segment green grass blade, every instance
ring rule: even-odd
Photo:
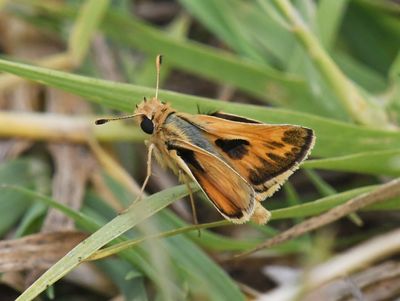
[[[17,298],[17,300],[31,300],[36,297],[49,286],[65,275],[72,269],[78,265],[86,258],[103,246],[119,236],[128,230],[157,212],[171,203],[175,200],[180,198],[186,195],[186,188],[183,186],[178,186],[153,195],[144,200],[137,202],[100,229],[94,233],[73,249],[48,270]],[[18,188],[19,191],[25,194],[33,194],[30,191]]]
[[[191,241],[184,235],[179,235],[167,239],[147,241],[143,248],[139,245],[139,249],[147,255],[149,248],[156,248],[162,252],[159,257],[166,256],[173,264],[175,268],[170,271],[176,273],[168,273],[171,282],[173,274],[180,280],[174,281],[176,283],[183,283],[188,286],[189,291],[195,296],[199,295],[206,299],[204,292],[207,292],[209,300],[242,300],[242,294],[237,286],[226,273],[205,254],[200,248],[197,243]],[[137,232],[132,238],[141,240],[147,236],[159,235],[162,231],[175,230],[182,224],[179,223],[180,219],[172,214],[166,209],[142,224],[135,228]],[[118,183],[109,178],[109,187],[120,200],[128,199],[132,199],[131,193]],[[191,274],[188,280],[185,274],[182,279],[178,277],[181,273],[181,269],[188,271],[196,271],[195,275]],[[127,260],[131,262],[132,256],[125,251],[119,254]],[[206,237],[206,232],[203,230],[201,238],[197,237],[197,232],[193,233],[199,240],[203,241]],[[166,274],[158,270],[158,264],[155,268],[159,274],[155,277],[161,277]],[[218,241],[220,248],[226,242],[222,239]],[[131,263],[135,266],[141,266],[134,259]],[[97,206],[101,201],[90,202]],[[148,260],[152,266],[155,261]]]
[[[98,26],[101,22],[101,20],[106,12],[110,2],[109,0],[87,0],[83,5],[78,15],[76,23],[74,24],[74,28],[70,36],[69,43],[69,51],[73,58],[76,63],[80,64],[86,55],[90,45],[91,39]]]
[[[298,217],[304,217],[317,215],[343,203],[351,199],[352,198],[367,192],[371,191],[378,186],[367,186],[365,187],[357,188],[333,195],[329,196],[310,202],[299,205],[281,209],[271,211],[272,215],[271,219],[274,220]],[[399,208],[400,202],[400,198],[388,200],[381,204],[376,204],[372,206],[365,208],[365,210],[370,210],[372,209],[377,210],[381,207],[386,209],[391,208]]]
[[[383,151],[374,151],[355,154],[346,156],[329,158],[317,160],[309,160],[303,164],[303,168],[315,168],[340,171],[353,172],[365,174],[381,175],[396,176],[400,176],[400,150],[385,150]]]
[[[387,71],[396,55],[399,49],[400,39],[399,31],[400,25],[399,15],[387,13],[377,9],[374,5],[367,5],[361,1],[351,1],[347,12],[342,24],[342,42],[345,43],[347,51],[351,53],[364,62],[373,68],[377,70],[382,74],[387,74]],[[377,3],[390,1],[373,1]],[[369,44],[372,47],[364,47]]]
[[[39,294],[45,286],[53,283],[95,251],[102,245],[116,237],[131,225],[135,225],[148,217],[148,212],[155,208],[152,213],[176,199],[183,197],[186,193],[186,186],[181,185],[161,192],[141,201],[126,212],[120,215],[103,227],[79,245],[57,263],[47,272],[30,288],[20,296],[19,300],[31,299],[33,295]],[[179,236],[172,238],[173,242],[166,242],[168,247],[167,253],[174,256],[180,268],[199,271],[194,278],[192,274],[190,285],[191,289],[201,288],[206,291],[211,300],[243,300],[240,292],[225,273],[206,256],[199,248],[184,237]],[[58,209],[89,231],[94,231],[100,227],[98,223],[84,214],[70,209],[49,198],[26,189],[18,187],[3,186],[3,189],[14,190],[23,195],[34,197],[38,201]],[[131,264],[143,270],[149,278],[159,284],[161,275],[154,274],[155,271],[150,262],[140,254],[139,249],[123,251],[120,255]],[[123,241],[127,237],[121,237],[115,241]],[[163,228],[172,226],[163,224]],[[182,293],[176,290],[177,295]],[[211,270],[212,276],[208,275]]]
[[[400,149],[400,133],[396,131],[381,130],[358,126],[308,114],[278,109],[224,102],[219,102],[209,99],[191,96],[169,91],[160,91],[160,98],[171,103],[176,109],[192,113],[197,113],[197,105],[205,111],[219,110],[252,118],[268,123],[297,124],[307,126],[315,130],[317,137],[316,145],[312,155],[324,157],[341,156],[370,151]],[[87,99],[115,109],[129,112],[142,100],[143,96],[150,97],[154,95],[154,89],[105,81],[34,66],[2,60],[0,60],[0,70],[8,72],[85,97]]]
[[[0,184],[15,185],[33,189],[40,189],[41,180],[48,175],[45,166],[35,160],[29,159],[19,159],[3,163],[0,166]],[[34,199],[27,198],[14,191],[7,191],[0,194],[0,236],[11,229],[9,228],[19,220],[28,209],[29,211],[31,205],[29,201]]]
[[[96,266],[100,267],[103,272],[107,274],[117,286],[119,290],[126,300],[141,301],[145,301],[149,300],[147,294],[145,282],[146,280],[140,272],[134,269],[130,266],[126,264],[123,260],[112,258],[105,260],[96,262]]]
[[[390,128],[391,126],[386,112],[370,97],[366,94],[350,80],[344,74],[335,63],[306,24],[290,1],[284,0],[274,0],[274,2],[288,22],[290,22],[292,31],[306,52],[321,76],[334,94],[336,98],[341,104],[344,111],[355,121],[361,124],[375,127]]]
[[[287,75],[264,65],[256,64],[229,53],[196,43],[178,40],[174,40],[158,31],[133,19],[127,19],[122,16],[114,14],[109,14],[107,20],[107,26],[103,27],[104,32],[113,39],[126,45],[138,48],[153,56],[161,52],[169,62],[174,66],[213,80],[219,83],[223,83],[230,84],[261,98],[282,105],[294,102],[300,99],[299,95],[305,98],[312,97],[305,83],[297,77]],[[133,33],[129,35],[122,35],[117,29],[119,28],[129,28]]]
[[[213,1],[206,0],[202,1],[194,1],[180,0],[181,4],[205,25],[214,33],[218,36],[242,57],[246,57],[255,62],[265,64],[265,51],[254,41],[252,33],[258,27],[251,27],[248,21],[251,14],[254,17],[255,7],[249,3],[235,0],[225,1],[227,0]],[[264,32],[264,37],[269,37],[268,33]]]
[[[334,42],[340,26],[343,15],[345,13],[345,9],[349,0],[338,0],[334,1],[328,0],[321,0],[318,5],[317,18],[319,34],[319,37],[323,46],[328,50],[331,49]]]
[[[176,109],[192,113],[197,113],[197,104],[205,111],[218,110],[245,116],[269,123],[287,123],[304,125],[314,129],[317,135],[317,142],[312,155],[325,157],[334,156],[340,156],[369,151],[377,150],[400,149],[400,132],[381,130],[358,126],[307,114],[271,108],[233,103],[219,102],[209,99],[184,95],[179,93],[164,91],[160,91],[160,98],[171,103]],[[130,112],[134,106],[142,100],[143,96],[150,97],[154,94],[154,90],[142,87],[99,80],[86,77],[8,61],[0,60],[0,70],[5,71],[82,96],[89,100],[117,109]]]
[[[367,91],[373,93],[380,93],[386,89],[387,83],[384,77],[374,70],[366,65],[356,60],[345,52],[337,51],[332,55],[335,61],[347,76],[353,80]]]
[[[322,115],[321,110],[315,104],[304,101],[314,98],[307,85],[300,77],[289,75],[264,65],[243,59],[231,53],[206,46],[187,40],[173,39],[167,34],[129,16],[110,10],[106,16],[102,28],[105,34],[114,40],[126,46],[139,49],[153,57],[161,52],[172,66],[202,76],[220,83],[229,84],[270,102],[287,107],[294,105],[302,111],[317,112]],[[70,19],[75,18],[76,10],[73,6],[65,5],[50,5],[46,2],[19,0],[24,3],[29,4],[52,16],[56,15],[61,18]],[[127,35],[122,29],[126,29],[131,34]]]
[[[398,81],[400,77],[400,50],[399,50],[395,58],[390,67],[389,72],[389,77],[390,77],[392,81]]]

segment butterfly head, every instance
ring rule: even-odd
[[[157,76],[155,97],[154,97],[149,100],[145,99],[138,105],[136,107],[134,114],[116,117],[114,118],[104,118],[96,120],[97,125],[104,124],[110,121],[134,118],[136,122],[141,128],[145,133],[151,135],[155,133],[159,130],[170,113],[174,112],[169,105],[163,102],[158,99],[159,83],[159,79],[161,60],[162,56],[158,55],[156,59]]]
[[[155,97],[149,100],[145,98],[140,104],[136,106],[136,111],[135,109],[134,115],[136,115],[135,119],[137,123],[146,134],[152,134],[157,131],[164,121],[168,114],[165,114],[171,110],[169,104],[164,103]]]

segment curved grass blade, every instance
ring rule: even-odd
[[[330,196],[325,197],[317,200],[299,205],[293,206],[286,208],[271,211],[272,215],[271,220],[283,219],[297,217],[304,217],[316,215],[344,203],[352,198],[371,191],[378,187],[376,184],[372,186],[367,186],[350,190]],[[395,198],[386,201],[380,204],[375,204],[362,210],[373,210],[392,209],[400,207],[400,198]]]
[[[329,158],[316,160],[310,160],[303,163],[302,167],[307,168],[313,168],[360,173],[365,174],[379,175],[398,176],[400,175],[400,149],[395,150],[372,151],[354,154],[346,156]]]
[[[126,46],[139,49],[152,57],[160,53],[164,54],[172,66],[216,81],[234,86],[271,103],[305,112],[314,112],[328,117],[329,112],[324,103],[316,99],[306,82],[301,78],[292,74],[288,74],[264,65],[243,59],[231,53],[186,40],[173,39],[163,32],[136,19],[131,15],[121,14],[111,10],[106,16],[102,25],[103,32],[114,40]],[[33,6],[45,14],[55,15],[61,18],[68,19],[74,18],[77,10],[74,6],[65,4],[51,5],[42,1],[33,1],[19,0],[19,1]],[[131,33],[127,35],[120,28],[126,28]]]
[[[21,186],[33,189],[33,188],[40,189],[40,183],[47,175],[47,171],[45,166],[34,160],[28,159],[18,159],[2,163],[0,166],[0,184],[15,185]],[[0,194],[0,236],[1,236],[8,232],[12,226],[22,219],[24,221],[23,214],[28,211],[31,204],[29,201],[33,199],[22,196],[14,191],[8,191]]]
[[[168,91],[160,91],[160,98],[169,102],[178,110],[193,113],[197,113],[197,106],[206,111],[218,110],[241,115],[268,123],[289,123],[307,126],[315,130],[317,138],[316,146],[313,151],[313,155],[322,157],[341,156],[370,151],[400,149],[400,132],[387,130],[375,129],[341,122],[308,114],[279,109],[269,108],[251,105],[215,101],[207,98],[196,97]],[[12,73],[30,80],[35,81],[79,95],[91,101],[124,111],[129,111],[146,96],[154,96],[154,89],[131,85],[95,79],[82,76],[4,60],[0,60],[0,70]],[[353,141],[349,145],[348,141]]]
[[[162,209],[177,199],[184,197],[187,193],[184,184],[155,194],[141,201],[134,204],[121,214],[116,217],[78,245],[65,256],[61,259],[32,284],[29,288],[18,297],[17,300],[31,300],[37,296],[47,288],[62,277],[101,247],[108,243],[136,225]],[[62,208],[64,212],[71,216],[75,219],[87,224],[88,222],[83,215],[61,205],[55,202],[49,198],[23,188],[12,186],[2,185],[2,189],[9,189],[16,190],[26,195],[34,196],[41,199],[45,203],[50,204],[54,207],[60,209]],[[91,223],[91,227],[96,227],[95,223]]]

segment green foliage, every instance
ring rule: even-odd
[[[16,185],[26,187],[40,191],[43,190],[43,180],[46,176],[47,171],[46,167],[36,160],[20,159],[22,160],[16,160],[4,163],[0,165],[0,181],[1,185]],[[18,194],[13,191],[7,191],[0,194],[0,209],[2,213],[2,217],[0,221],[0,235],[2,235],[12,227],[24,214],[31,204],[29,203],[27,199]],[[24,222],[19,225],[23,228]]]

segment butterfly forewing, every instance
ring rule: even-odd
[[[232,121],[233,115],[228,115],[230,120],[204,115],[195,115],[190,118],[191,123],[195,126],[203,130],[203,135],[214,144],[216,150],[224,160],[244,178],[254,189],[258,195],[258,199],[261,200],[266,197],[272,195],[279,187],[293,172],[297,168],[299,163],[305,159],[309,153],[314,143],[314,135],[312,130],[303,127],[291,125],[270,125],[252,122],[248,123]]]

